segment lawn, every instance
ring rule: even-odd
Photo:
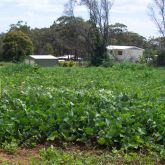
[[[138,153],[150,154],[155,153],[161,161],[165,159],[165,151],[164,147],[165,143],[165,68],[158,68],[148,67],[144,65],[127,63],[116,64],[110,68],[97,67],[82,68],[78,67],[66,68],[59,67],[51,68],[40,68],[36,66],[30,66],[21,64],[17,65],[10,65],[0,69],[1,88],[0,111],[0,144],[3,149],[11,152],[17,147],[34,147],[39,144],[45,144],[45,142],[52,144],[61,143],[71,143],[84,145],[88,147],[101,148],[107,151],[119,152],[126,153],[134,153],[133,157],[139,158]],[[64,154],[60,152],[56,155]],[[96,157],[96,161],[101,158]]]

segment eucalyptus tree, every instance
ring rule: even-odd
[[[31,30],[30,26],[28,26],[26,22],[22,21],[19,21],[15,24],[11,24],[10,27],[9,32],[14,31],[21,31],[31,37]]]
[[[3,60],[3,42],[5,34],[3,33],[1,33],[0,36],[0,61]]]
[[[113,5],[113,1],[111,0],[69,0],[69,1],[66,7],[66,11],[74,17],[74,9],[76,5],[81,5],[86,7],[88,11],[90,20],[89,18],[88,24],[90,24],[90,31],[91,35],[90,39],[93,40],[88,43],[92,43],[91,48],[92,48],[91,55],[91,63],[94,65],[99,65],[103,62],[102,61],[106,59],[106,47],[108,43],[109,35],[109,24],[110,16],[109,14],[111,9]]]
[[[116,23],[109,26],[110,35],[111,37],[109,39],[109,44],[120,45],[126,45],[131,46],[133,45],[138,47],[145,48],[146,42],[147,42],[146,38],[142,36],[137,33],[133,32],[130,32],[127,28],[127,26],[121,23]]]
[[[60,40],[61,45],[63,45],[63,48],[66,53],[73,54],[77,57],[80,56],[84,58],[88,55],[89,51],[87,44],[87,43],[89,44],[88,40],[89,38],[89,26],[88,22],[84,21],[82,18],[78,17],[67,16],[63,16],[59,18],[58,19],[56,22],[56,32],[58,35],[58,37]]]
[[[93,65],[100,65],[104,59],[105,60],[107,58],[106,51],[106,47],[108,43],[109,35],[109,27],[110,15],[110,11],[113,5],[113,1],[111,0],[81,0],[81,4],[85,6],[86,6],[87,9],[89,13],[90,21],[90,22],[92,26],[92,30],[95,35],[95,37],[93,53],[91,61]]]
[[[160,39],[159,37],[160,42],[158,43],[160,43],[159,48],[160,50],[158,58],[158,64],[165,65],[165,41],[164,43],[165,39],[165,0],[152,0],[152,2],[149,6],[150,16],[157,27],[158,30],[160,34]]]

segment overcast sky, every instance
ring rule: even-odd
[[[63,14],[64,8],[64,4],[66,4],[67,0],[0,0],[0,32],[6,32],[9,28],[10,24],[14,24],[18,22],[16,21],[22,20],[24,21],[33,28],[36,27],[40,28],[43,27],[49,27],[54,21],[55,20]],[[111,11],[111,23],[119,22],[124,24],[128,26],[128,30],[131,31],[136,32],[148,38],[148,37],[153,36],[158,36],[158,33],[155,26],[152,22],[148,15],[148,10],[147,8],[148,4],[153,0],[115,0],[114,6],[113,7]],[[78,7],[76,10],[76,14],[77,16],[81,16],[87,18],[87,12],[85,8],[83,7]]]

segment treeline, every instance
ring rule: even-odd
[[[91,21],[86,21],[79,17],[62,16],[55,21],[50,27],[46,28],[40,28],[42,29],[37,28],[33,29],[22,21],[11,25],[9,31],[5,33],[0,34],[0,60],[7,60],[11,61],[13,58],[9,56],[16,53],[13,51],[17,51],[18,57],[13,59],[17,61],[21,60],[23,56],[29,55],[29,53],[38,54],[52,54],[56,56],[61,56],[67,54],[74,55],[77,57],[81,57],[85,60],[91,60],[93,52],[93,46],[98,42],[96,37],[95,30],[93,30]],[[140,47],[145,49],[145,57],[149,58],[153,58],[158,52],[160,44],[161,38],[151,38],[148,40],[144,37],[136,33],[132,32],[128,30],[126,25],[119,23],[109,25],[108,30],[109,35],[107,45],[127,45]],[[21,49],[19,46],[24,41],[18,37],[22,36],[24,33],[26,37],[26,44],[32,42],[32,44],[28,53],[22,51],[18,51]],[[12,40],[10,41],[10,36],[8,36],[8,40],[6,42],[6,35],[13,33],[16,38],[17,42],[14,44]],[[13,48],[9,48],[9,44],[11,47]],[[29,37],[29,41],[27,41]],[[8,50],[11,49],[11,51]]]

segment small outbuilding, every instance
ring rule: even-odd
[[[28,64],[37,64],[44,67],[52,67],[58,64],[58,58],[57,58],[52,55],[30,55],[25,58],[25,63]]]
[[[109,55],[110,56],[118,60],[128,60],[134,62],[140,61],[139,60],[141,56],[143,56],[144,49],[134,46],[123,46],[109,45],[111,46],[107,46],[107,50]]]

